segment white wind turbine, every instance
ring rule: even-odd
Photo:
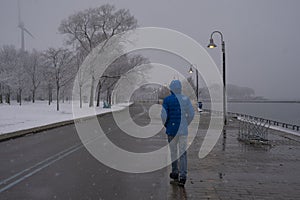
[[[20,0],[18,0],[18,28],[20,28],[21,32],[21,50],[24,51],[25,51],[25,40],[24,35],[25,37],[25,32],[33,38],[35,37],[25,28],[25,25],[21,18],[21,11],[20,4]]]

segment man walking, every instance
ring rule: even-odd
[[[170,84],[169,89],[170,87],[171,94],[163,100],[163,107],[161,113],[161,117],[164,125],[166,129],[166,133],[168,136],[168,140],[170,149],[172,164],[172,171],[170,174],[170,178],[174,179],[174,181],[178,181],[180,185],[184,186],[187,176],[187,154],[186,152],[187,148],[187,144],[188,126],[194,118],[194,110],[191,103],[189,98],[181,93],[182,88],[180,80],[173,80]],[[179,163],[179,169],[178,166],[178,146],[179,148],[179,156],[180,154]]]

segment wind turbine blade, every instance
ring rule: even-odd
[[[24,26],[23,30],[33,38],[35,38]]]

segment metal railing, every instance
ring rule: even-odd
[[[274,120],[267,119],[260,117],[258,117],[250,115],[239,113],[231,112],[227,112],[227,115],[233,117],[238,117],[251,119],[257,121],[263,121],[261,120],[267,121],[270,125],[271,126],[275,126],[280,127],[286,129],[295,131],[300,132],[300,126],[298,125],[291,124],[289,123],[281,122]],[[210,112],[216,114],[220,114],[221,116],[222,112],[220,111],[212,111],[207,109],[203,109],[203,111],[205,111]]]
[[[298,131],[299,133],[300,129],[300,126],[298,125],[291,124],[283,122],[281,122],[273,120],[263,118],[259,117],[257,117],[245,114],[230,112],[228,112],[228,116],[229,115],[237,117],[246,118],[257,121],[266,121],[271,127],[271,125],[280,127],[291,130]]]
[[[239,122],[239,134],[238,139],[244,141],[244,142],[255,143],[268,143],[268,133],[270,125],[268,121],[263,119],[257,120],[252,118],[246,117],[245,118],[241,118]]]

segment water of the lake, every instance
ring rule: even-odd
[[[300,125],[300,103],[243,103],[229,102],[228,105],[228,111],[237,113],[246,114],[254,116],[261,117],[267,119],[275,120],[276,121],[288,123],[296,125]],[[210,103],[204,102],[203,104],[203,108],[209,109],[210,107]]]

